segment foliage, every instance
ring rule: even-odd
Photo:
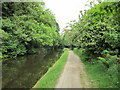
[[[68,54],[68,50],[64,48],[64,52],[60,58],[48,71],[37,83],[33,88],[54,88],[57,81],[64,67],[67,60]]]
[[[0,31],[2,34],[2,49],[3,57],[15,57],[19,55],[23,55],[27,53],[35,53],[37,48],[49,46],[47,47],[54,47],[59,46],[60,38],[60,36],[58,32],[59,31],[58,24],[56,21],[54,16],[49,9],[45,9],[41,6],[45,3],[31,2],[3,2],[2,5],[3,8],[2,13],[2,30]]]
[[[103,64],[108,68],[115,64],[116,64],[117,56],[115,55],[116,56],[112,56],[108,54],[107,54],[105,58],[102,57],[98,57],[99,62]]]
[[[85,11],[83,15],[83,12],[81,16],[79,20],[79,21],[73,23],[75,24],[70,24],[71,29],[66,31],[63,38],[65,46],[75,46],[78,48],[83,48],[86,55],[87,56],[85,60],[90,61],[94,58],[98,58],[99,57],[100,62],[104,62],[104,66],[105,64],[108,68],[109,66],[109,64],[117,61],[116,57],[117,58],[120,54],[120,32],[119,28],[120,20],[120,13],[119,15],[120,9],[120,3],[118,2],[103,2],[99,4],[92,7],[88,10]],[[113,58],[115,56],[116,58],[114,59],[107,59],[109,56],[109,58]],[[110,60],[114,60],[113,62]]]
[[[89,75],[91,80],[94,80],[98,87],[103,88],[118,88],[118,83],[119,85],[118,78],[118,69],[119,63],[118,59],[120,54],[120,32],[119,28],[120,20],[120,13],[119,15],[120,9],[120,3],[118,2],[103,2],[93,6],[88,10],[86,10],[83,14],[81,11],[81,15],[78,21],[73,23],[75,24],[70,24],[71,29],[66,31],[63,38],[64,40],[65,46],[77,46],[75,47],[79,49],[74,49],[74,52],[78,55],[79,55],[81,59],[85,64],[86,69]],[[90,82],[93,83],[93,82],[94,81]]]
[[[79,47],[85,48],[87,51],[91,51],[91,53],[96,54],[101,54],[101,52],[105,50],[110,51],[118,51],[118,52],[114,54],[119,54],[120,50],[120,42],[119,35],[120,37],[119,26],[119,20],[120,16],[118,12],[120,12],[120,8],[119,7],[120,3],[114,2],[104,2],[102,3],[97,5],[93,7],[89,10],[86,11],[84,15],[83,14],[79,21],[74,23],[74,24],[70,26],[72,29],[65,32],[64,37],[64,41],[66,44],[67,45],[73,45]]]
[[[116,88],[120,87],[117,85],[119,85],[118,74],[119,73],[118,70],[118,65],[115,64],[117,63],[113,63],[115,60],[116,56],[112,56],[108,55],[107,58],[108,56],[108,60],[104,59],[106,58],[99,57],[99,59],[99,60],[98,60],[93,58],[92,57],[91,62],[86,62],[85,60],[87,56],[85,55],[87,54],[85,54],[83,49],[74,49],[74,51],[80,58],[85,65],[85,69],[87,73],[90,80],[91,86],[91,88]],[[109,68],[107,67],[103,64],[105,62],[106,64],[106,61],[109,61],[107,62],[111,64],[107,64],[110,65]],[[98,62],[100,59],[100,62],[102,63],[98,63]]]

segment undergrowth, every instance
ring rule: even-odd
[[[109,68],[108,68],[102,63],[100,63],[98,58],[89,57],[86,55],[85,54],[83,49],[76,49],[75,47],[74,51],[80,58],[85,65],[85,69],[88,75],[88,77],[90,80],[91,84],[91,88],[118,88],[119,86],[118,87],[119,82],[118,77],[118,65],[113,63],[112,66],[111,64]],[[88,58],[91,60],[86,60]]]

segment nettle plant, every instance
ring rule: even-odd
[[[98,62],[103,64],[107,67],[105,68],[108,68],[114,64],[116,64],[117,60],[117,55],[111,56],[110,54],[106,54],[106,56],[104,57],[98,57]]]

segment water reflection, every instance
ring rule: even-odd
[[[58,59],[60,56],[62,52],[62,50],[58,49],[60,50],[51,51],[45,55],[46,54],[42,54],[28,55],[19,57],[16,59],[8,60],[3,62],[2,69],[3,69],[2,71],[3,77],[2,77],[3,79],[2,84],[3,88],[30,88],[38,81],[41,76],[45,74],[45,73],[48,69],[48,68],[54,64],[57,59],[58,61]]]

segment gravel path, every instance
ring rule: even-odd
[[[83,63],[82,63],[79,58],[76,54],[75,55],[73,51],[69,50],[69,54],[68,59],[65,66],[63,71],[61,75],[55,88],[88,88],[89,86],[89,82],[87,78],[87,76],[85,72],[83,67]]]

